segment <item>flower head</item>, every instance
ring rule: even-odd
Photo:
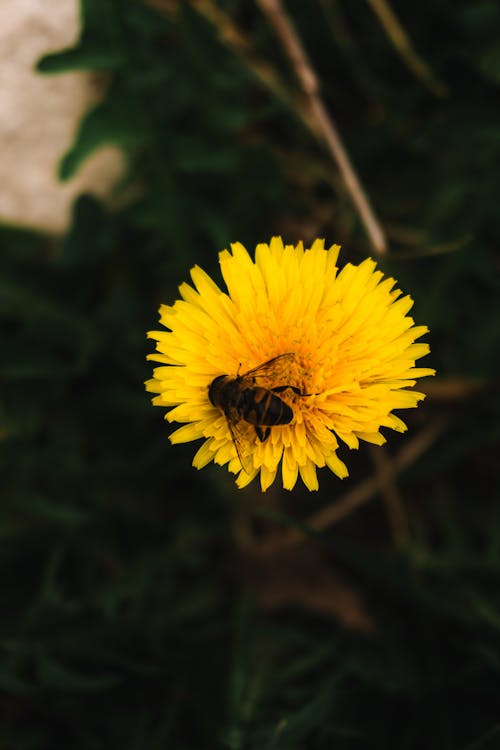
[[[336,265],[340,246],[325,249],[323,240],[316,240],[309,249],[284,244],[277,236],[268,244],[257,245],[254,262],[240,242],[220,253],[220,264],[227,291],[222,291],[202,269],[196,266],[190,271],[194,287],[185,283],[180,286],[181,300],[160,307],[160,322],[167,330],[150,332],[148,336],[156,340],[156,351],[147,358],[161,363],[145,386],[154,393],[153,404],[171,408],[165,418],[185,424],[170,435],[172,444],[204,438],[192,464],[199,469],[213,460],[238,475],[237,486],[244,487],[259,473],[263,492],[273,483],[281,463],[283,487],[293,489],[299,474],[310,491],[318,488],[316,468],[327,466],[341,479],[349,473],[337,454],[340,440],[350,448],[357,448],[360,439],[380,445],[386,441],[379,428],[406,431],[406,425],[392,411],[416,406],[425,396],[411,389],[418,377],[435,374],[433,369],[415,367],[415,362],[429,352],[428,344],[415,342],[429,329],[415,325],[408,313],[414,302],[395,288],[395,279],[385,278],[370,258],[358,265],[346,264],[340,272]]]

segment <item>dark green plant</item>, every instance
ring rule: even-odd
[[[391,253],[383,265],[415,299],[415,318],[429,323],[432,353],[427,365],[436,367],[441,383],[413,420],[411,435],[393,439],[386,454],[388,462],[428,425],[442,424],[438,438],[396,478],[404,525],[391,529],[386,492],[333,527],[314,534],[307,519],[374,473],[371,453],[350,457],[351,479],[325,481],[318,496],[238,493],[224,472],[191,469],[192,447],[169,446],[165,425],[142,388],[150,373],[145,332],[155,326],[158,304],[172,301],[193,263],[215,272],[217,251],[238,239],[249,247],[279,232],[292,241],[319,236],[344,244],[347,255],[358,260],[372,251],[329,156],[305,126],[296,107],[294,77],[266,19],[251,2],[217,3],[247,39],[253,57],[272,66],[290,96],[287,102],[262,83],[202,11],[207,3],[158,3],[157,9],[136,0],[82,0],[82,35],[75,48],[47,56],[38,65],[44,75],[91,69],[110,77],[104,100],[84,117],[69,153],[62,155],[61,178],[71,177],[94,149],[111,142],[123,149],[128,167],[113,211],[86,195],[76,200],[70,230],[57,244],[37,232],[0,227],[0,396],[0,477],[3,590],[0,747],[20,750],[91,749],[372,750],[489,750],[499,746],[498,689],[500,674],[500,529],[498,463],[500,400],[498,396],[500,191],[499,7],[493,2],[393,3],[393,8],[432,71],[447,84],[448,96],[438,97],[404,65],[366,3],[330,2],[286,4],[322,83],[324,97],[388,235]],[[299,526],[313,558],[304,564],[305,587],[292,561],[303,545],[261,560],[243,541],[285,529]],[[355,595],[370,627],[359,631],[331,614],[340,594],[329,576],[338,576]],[[287,605],[271,607],[264,584],[272,578],[277,595],[292,589]],[[320,607],[304,592],[318,586]]]

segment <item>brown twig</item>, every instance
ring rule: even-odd
[[[387,454],[385,448],[381,446],[369,446],[369,450],[376,473],[380,490],[385,507],[389,523],[395,543],[399,546],[403,546],[408,538],[408,524],[404,509],[403,501],[397,486],[394,468],[391,460]]]
[[[259,82],[265,88],[300,120],[310,132],[314,132],[315,126],[310,114],[304,106],[302,101],[291,95],[287,87],[282,84],[279,76],[271,65],[263,60],[254,53],[251,42],[226,13],[212,0],[188,0],[195,11],[215,28],[222,43],[243,62],[245,66]]]
[[[391,42],[407,66],[419,80],[423,82],[437,97],[443,98],[449,94],[447,86],[435,76],[432,70],[422,58],[416,52],[408,35],[386,0],[367,0]]]
[[[303,526],[313,532],[324,531],[350,514],[365,504],[383,488],[380,476],[373,476],[362,481],[338,500],[309,517]],[[435,421],[423,430],[398,453],[391,464],[395,476],[410,465],[431,446],[442,433],[448,424],[447,420],[443,418]],[[284,549],[300,543],[305,539],[305,532],[296,529],[292,529],[262,542],[259,546],[259,553],[263,555],[274,555],[278,549]]]
[[[247,38],[226,13],[222,11],[213,0],[189,0],[193,8],[216,28],[223,43],[240,58],[256,78],[301,121],[314,136],[327,144],[338,166],[344,182],[369,236],[375,252],[385,254],[387,246],[385,236],[364,192],[352,166],[335,127],[328,115],[317,92],[313,97],[308,90],[311,80],[317,88],[317,78],[309,65],[312,78],[306,73],[309,82],[306,89],[302,85],[308,106],[304,106],[304,101],[293,96],[281,82],[273,67],[268,64],[255,55]]]
[[[387,242],[381,226],[373,211],[369,201],[352,164],[335,125],[327,111],[320,94],[319,80],[308,58],[300,40],[282,6],[280,0],[256,0],[274,28],[292,65],[297,78],[306,97],[311,115],[316,125],[317,133],[326,144],[338,167],[348,192],[366,230],[374,250],[379,256],[387,252]]]
[[[444,401],[453,401],[462,400],[490,387],[499,385],[498,381],[492,381],[482,378],[475,378],[449,377],[448,378],[438,379],[424,383],[419,387],[429,398]]]

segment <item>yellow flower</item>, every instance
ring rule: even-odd
[[[190,271],[194,287],[185,283],[180,286],[181,300],[160,307],[160,322],[167,330],[150,332],[148,336],[156,340],[156,351],[147,358],[161,363],[146,385],[155,405],[171,408],[165,418],[185,424],[170,435],[172,444],[204,438],[192,464],[199,469],[213,461],[238,474],[237,485],[244,488],[259,472],[263,492],[274,482],[280,463],[284,488],[293,489],[299,474],[309,490],[318,489],[316,467],[328,466],[340,479],[349,475],[345,464],[337,457],[338,440],[355,449],[360,439],[380,445],[386,441],[379,429],[384,426],[403,433],[407,426],[392,411],[416,406],[425,396],[410,389],[419,377],[435,374],[433,369],[415,367],[415,361],[428,353],[428,344],[415,342],[429,329],[415,325],[408,313],[414,303],[409,296],[401,296],[393,278],[384,278],[371,258],[356,266],[349,263],[339,272],[336,263],[340,246],[324,247],[324,241],[316,240],[309,249],[284,244],[278,236],[268,244],[257,245],[254,262],[239,242],[219,254],[222,273],[228,292],[222,291],[198,265]],[[230,384],[221,396],[219,387]]]

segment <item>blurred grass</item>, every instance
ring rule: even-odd
[[[2,572],[0,749],[47,750],[55,747],[198,750],[211,748],[295,750],[300,748],[486,750],[500,746],[498,699],[500,672],[499,348],[500,138],[500,7],[497,3],[438,0],[432,4],[391,4],[422,58],[449,89],[448,97],[437,97],[406,68],[366,3],[334,1],[286,4],[323,84],[323,93],[391,241],[391,253],[383,265],[415,299],[415,320],[430,325],[431,357],[443,386],[410,419],[410,434],[390,436],[387,461],[426,425],[445,417],[448,426],[432,447],[396,479],[408,536],[402,546],[393,539],[383,493],[325,533],[307,536],[307,518],[377,471],[367,450],[346,457],[352,476],[344,484],[322,472],[318,495],[238,492],[221,469],[192,470],[193,446],[170,446],[160,413],[151,407],[142,384],[149,376],[145,331],[155,326],[157,305],[171,301],[194,262],[217,276],[217,251],[238,239],[249,247],[280,232],[290,241],[321,236],[344,245],[344,259],[359,260],[372,252],[328,158],[290,109],[258,80],[193,3],[158,2],[156,9],[133,0],[83,0],[83,34],[76,48],[46,56],[38,66],[45,75],[76,69],[105,70],[111,79],[105,100],[84,118],[71,150],[61,158],[61,177],[71,177],[94,148],[112,141],[124,150],[130,171],[118,191],[139,185],[134,198],[113,213],[86,195],[76,201],[71,228],[61,242],[14,227],[0,227],[0,310],[2,335],[0,428]],[[294,79],[265,20],[250,2],[218,2],[244,36],[254,57],[268,64],[294,101]],[[256,542],[287,525],[305,524],[304,547],[264,558]],[[446,387],[453,381],[465,384],[461,392]],[[484,384],[468,394],[468,382]]]

